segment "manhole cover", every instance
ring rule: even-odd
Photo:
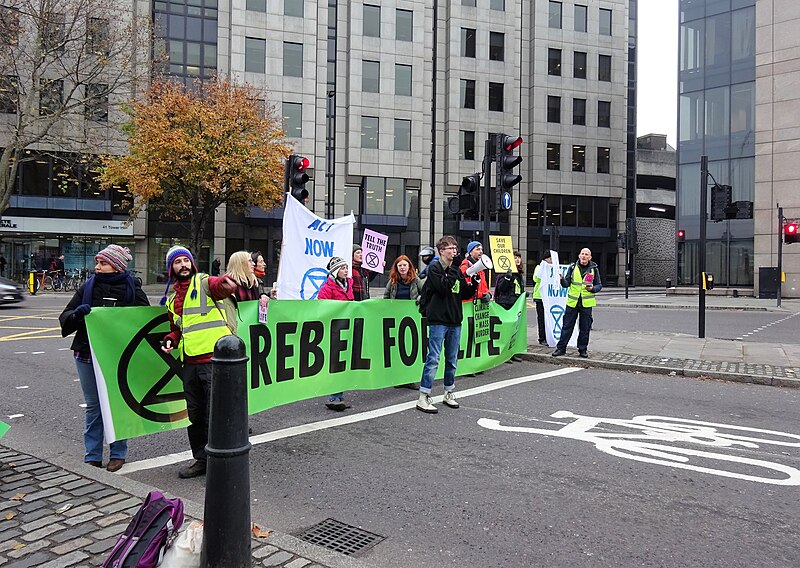
[[[370,548],[382,541],[385,537],[343,523],[329,518],[307,529],[297,536],[303,540],[349,556]]]

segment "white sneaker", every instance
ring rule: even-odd
[[[451,408],[459,408],[459,404],[455,396],[453,391],[446,391],[442,402],[447,406]]]
[[[424,393],[420,392],[419,398],[415,407],[419,410],[426,413],[432,413],[430,414],[438,413],[438,408],[433,405],[430,398],[429,394]]]

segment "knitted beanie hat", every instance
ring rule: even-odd
[[[339,257],[332,257],[327,266],[329,272],[335,279],[341,267],[347,267],[347,262],[343,258]]]
[[[111,244],[99,252],[95,256],[95,260],[101,260],[112,266],[117,272],[122,272],[127,269],[127,265],[132,259],[130,251],[127,247],[122,247],[118,245]]]
[[[190,261],[194,273],[198,272],[195,261],[190,251],[186,248],[180,245],[175,245],[169,249],[166,255],[166,261],[167,281],[164,294],[161,300],[160,304],[165,306],[167,294],[171,285],[172,275],[172,264],[174,260],[182,256],[187,257]]]
[[[470,254],[474,248],[478,246],[482,246],[482,244],[478,241],[471,241],[467,246],[466,250],[467,254]]]
[[[352,249],[353,254],[358,251],[363,250],[361,245],[359,244],[354,244],[353,247],[353,251]]]

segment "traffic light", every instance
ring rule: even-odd
[[[291,192],[291,195],[301,203],[305,204],[308,200],[309,194],[305,186],[310,178],[306,172],[310,165],[310,161],[305,157],[293,154],[288,157],[286,164],[286,180],[287,190]]]
[[[522,180],[522,176],[512,170],[522,162],[522,156],[514,156],[514,150],[522,144],[522,137],[515,137],[504,134],[497,134],[496,159],[497,164],[496,173],[497,204],[499,209],[507,210],[511,208],[511,194],[512,188]]]
[[[784,243],[789,244],[798,242],[798,233],[799,227],[797,222],[786,222],[783,228],[784,232]]]
[[[732,203],[731,209],[733,209],[733,215],[727,218],[738,219],[753,219],[753,201],[737,201]]]
[[[467,212],[477,212],[479,203],[478,197],[480,193],[480,188],[481,174],[475,173],[464,177],[458,192],[458,196],[449,198],[447,202],[447,206],[450,213],[455,214]]]
[[[711,190],[711,220],[716,222],[731,218],[734,216],[729,216],[732,212],[735,216],[735,210],[732,210],[732,186],[715,184]]]
[[[685,230],[681,229],[678,229],[676,233],[676,242],[684,242],[685,240]]]

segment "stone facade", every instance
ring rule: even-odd
[[[673,285],[677,284],[674,277],[676,248],[675,237],[675,221],[671,219],[659,218],[637,218],[636,222],[639,246],[635,264],[635,284],[643,286],[664,286],[667,279],[672,279]]]

